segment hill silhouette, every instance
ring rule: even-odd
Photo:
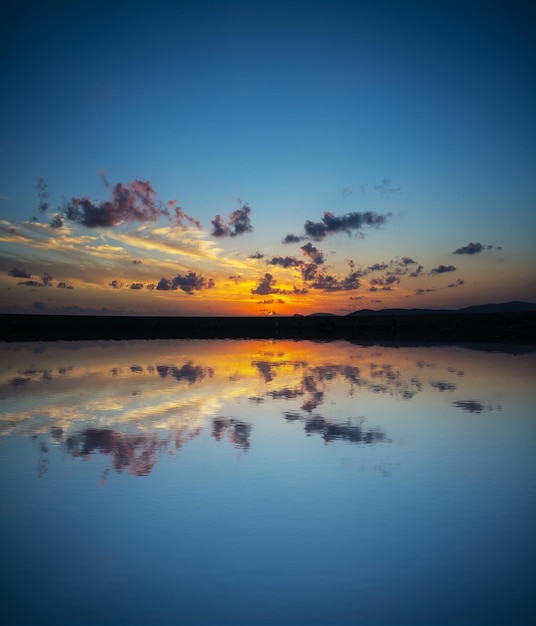
[[[455,343],[482,342],[536,345],[536,303],[511,302],[502,304],[488,304],[457,310],[401,309],[387,309],[376,311],[366,309],[343,316],[322,313],[305,316],[299,315],[283,317],[168,317],[61,315],[1,314],[0,341],[51,341],[56,340],[139,339],[242,338],[318,339],[323,340],[344,339],[352,341],[385,341]]]

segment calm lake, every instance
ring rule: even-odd
[[[0,344],[1,437],[0,442],[2,621],[8,624],[307,624],[534,624],[535,620],[536,544],[536,354],[483,351],[459,347],[395,347],[337,342],[223,340],[171,341],[79,342]]]

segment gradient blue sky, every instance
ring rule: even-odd
[[[478,303],[536,299],[536,124],[535,49],[532,11],[526,2],[158,2],[104,3],[98,2],[13,3],[2,15],[2,92],[0,128],[0,289],[4,311],[178,314],[291,314],[324,311],[343,314],[360,308],[407,307],[459,307]],[[122,213],[112,198],[113,185],[147,180],[163,205],[153,198],[136,219],[135,183],[127,189],[128,206]],[[163,213],[169,199],[200,224],[171,222]],[[35,183],[42,177],[48,196],[39,198]],[[101,226],[90,220],[90,209],[102,216]],[[300,241],[281,243],[291,233]],[[221,217],[219,233],[211,221]],[[72,200],[89,197],[91,205]]]

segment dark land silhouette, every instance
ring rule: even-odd
[[[502,304],[484,305],[457,310],[397,309],[385,309],[380,311],[364,310],[345,315],[315,314],[307,316],[271,317],[186,317],[86,316],[5,314],[1,316],[0,341],[30,341],[124,339],[264,338],[375,341],[476,342],[536,344],[536,304],[513,302]]]

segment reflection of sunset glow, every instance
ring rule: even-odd
[[[304,435],[320,437],[326,445],[340,441],[363,445],[391,442],[388,433],[369,421],[363,411],[377,411],[383,396],[398,402],[409,402],[421,396],[426,403],[439,396],[451,409],[474,415],[502,409],[499,400],[487,401],[490,388],[500,388],[504,374],[500,367],[489,368],[485,354],[453,348],[400,348],[354,345],[346,342],[318,343],[303,341],[195,341],[104,342],[4,345],[0,385],[5,400],[0,425],[3,436],[18,432],[28,435],[49,437],[42,450],[54,446],[68,451],[74,457],[88,459],[96,453],[109,457],[113,468],[140,476],[151,472],[160,454],[176,455],[186,442],[196,440],[206,430],[216,442],[227,441],[244,453],[251,447],[256,413],[268,409],[295,427],[300,424]],[[512,376],[511,387],[519,380],[519,393],[523,393],[523,373],[535,356],[527,355],[514,361],[507,355],[496,355],[495,361],[507,360],[510,375],[519,368],[519,377]],[[241,418],[234,415],[243,404],[259,407]],[[46,469],[45,455],[39,463]]]

